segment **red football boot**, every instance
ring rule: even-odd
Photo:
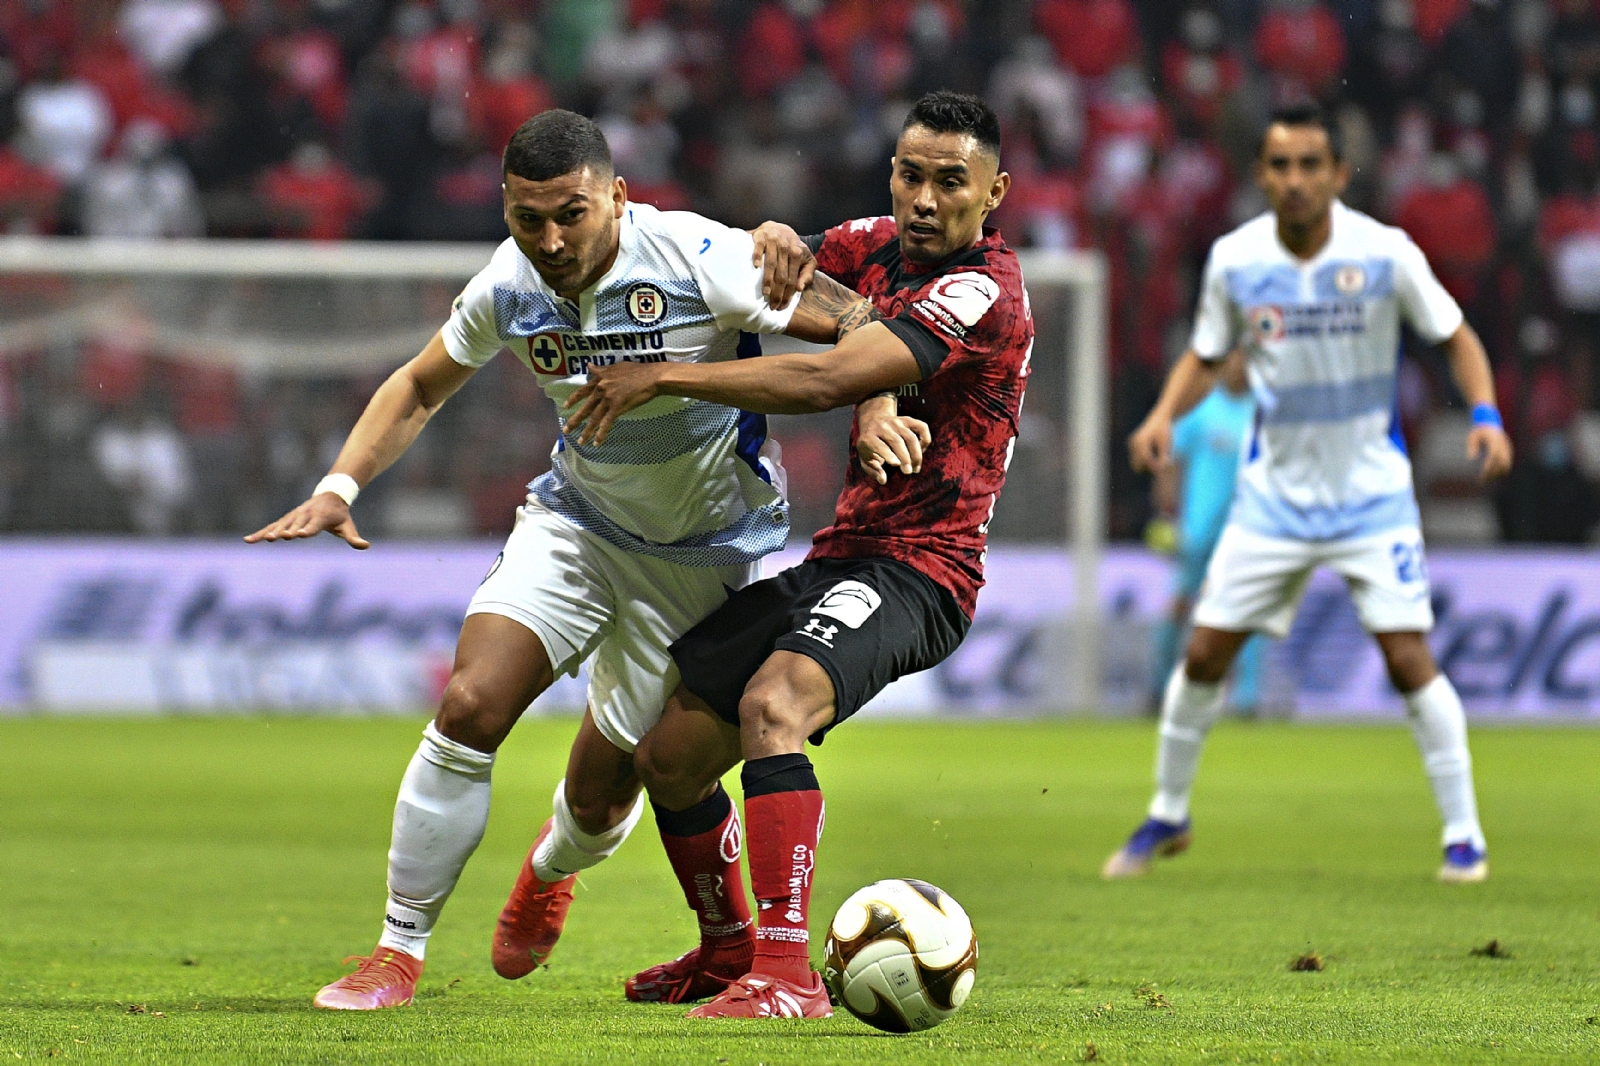
[[[409,1005],[412,1001],[424,964],[422,960],[400,951],[379,946],[370,957],[352,956],[345,958],[345,964],[357,959],[361,964],[356,971],[322,988],[312,1002],[317,1008],[343,1010],[372,1010]]]
[[[636,1002],[679,1003],[696,1001],[722,993],[733,982],[748,972],[753,948],[753,940],[748,950],[724,959],[713,958],[702,964],[703,947],[697,947],[672,961],[648,968],[628,979],[625,986],[626,999]]]
[[[519,979],[543,964],[553,950],[561,934],[573,897],[573,888],[578,876],[573,874],[554,882],[543,882],[532,870],[533,855],[552,829],[552,821],[547,819],[524,862],[510,896],[498,919],[492,947],[493,967],[499,975],[508,979]]]
[[[830,1000],[819,974],[812,972],[809,985],[757,973],[748,974],[731,984],[716,998],[691,1010],[687,1016],[691,1018],[828,1018],[832,1016]]]

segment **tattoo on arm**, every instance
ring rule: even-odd
[[[838,335],[841,340],[856,329],[875,321],[885,321],[886,317],[875,309],[870,302],[863,299],[840,316],[838,322]]]
[[[863,297],[819,271],[814,277],[811,285],[802,295],[796,313],[805,313],[837,323],[837,337],[841,340],[849,333],[871,322],[885,320],[885,316],[880,313]]]

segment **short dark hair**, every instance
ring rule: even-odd
[[[1317,127],[1325,132],[1333,159],[1337,163],[1342,161],[1344,156],[1343,134],[1339,126],[1321,107],[1314,104],[1303,103],[1279,107],[1272,112],[1263,130],[1258,150],[1258,158],[1264,153],[1267,133],[1274,125],[1294,127]]]
[[[981,99],[975,96],[946,90],[937,90],[925,94],[914,103],[905,120],[901,132],[914,126],[923,126],[937,133],[959,133],[972,135],[980,147],[998,159],[1001,151],[1001,124],[995,112]]]
[[[588,167],[598,175],[608,177],[614,173],[612,158],[604,133],[593,120],[574,112],[561,109],[551,109],[538,114],[522,123],[509,140],[503,155],[503,172],[532,181],[546,181]]]

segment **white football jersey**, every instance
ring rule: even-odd
[[[761,354],[756,333],[778,333],[788,326],[798,295],[783,310],[771,310],[761,292],[761,268],[753,265],[751,236],[689,212],[667,212],[630,202],[620,223],[620,247],[614,266],[574,303],[556,296],[509,237],[460,295],[441,334],[448,353],[462,365],[481,367],[504,346],[533,372],[564,423],[562,403],[586,381],[588,368],[622,362],[719,361]],[[530,493],[564,518],[622,548],[693,566],[721,566],[750,562],[784,545],[789,530],[785,480],[776,443],[767,439],[765,416],[697,400],[661,396],[619,418],[603,445],[581,445],[561,435],[551,455],[551,470],[530,484]]]
[[[1402,320],[1431,344],[1448,339],[1464,321],[1461,309],[1435,278],[1422,252],[1403,231],[1335,202],[1329,242],[1310,261],[1297,260],[1279,241],[1274,214],[1263,214],[1216,241],[1208,258],[1191,346],[1202,359],[1217,360],[1241,345],[1248,354],[1249,381],[1259,405],[1229,520],[1268,536],[1307,540],[1353,538],[1419,523],[1410,467],[1396,417],[1396,374]]]

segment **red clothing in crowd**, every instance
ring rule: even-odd
[[[1412,5],[1415,32],[1429,46],[1436,46],[1455,22],[1469,11],[1472,0],[1412,0]]]
[[[179,429],[186,435],[226,432],[235,428],[238,422],[238,381],[236,373],[228,367],[185,364],[172,365],[168,373],[168,389],[176,398],[175,418]]]
[[[1061,61],[1085,78],[1099,78],[1135,56],[1139,47],[1139,30],[1136,13],[1128,0],[1039,0],[1034,9],[1034,21],[1037,28],[1051,43]]]
[[[664,20],[670,16],[668,0],[627,0],[625,7],[628,26],[637,27],[647,22]]]
[[[809,26],[810,39],[831,75],[842,85],[879,94],[891,93],[903,87],[915,62],[909,43],[913,19],[922,4],[908,0],[833,0]],[[948,34],[953,37],[963,31],[966,17],[960,5],[952,0],[924,0],[944,22]],[[740,71],[747,71],[764,57],[745,52]],[[776,76],[771,72],[754,72],[757,85],[772,83]],[[790,35],[790,48],[802,45],[804,40]],[[803,50],[799,56],[788,54],[784,57],[798,63],[803,61]]]
[[[677,182],[671,179],[657,183],[645,183],[637,182],[628,184],[628,197],[630,201],[649,204],[663,211],[693,210],[693,203],[687,191]]]
[[[804,30],[796,19],[779,3],[766,3],[755,12],[746,27],[738,48],[737,71],[741,94],[755,99],[766,96],[798,75],[805,66],[806,52]]]
[[[470,86],[478,63],[478,41],[472,33],[458,26],[444,26],[401,46],[398,57],[400,69],[411,86],[426,96],[432,96],[441,86],[463,90]]]
[[[106,35],[82,46],[73,57],[71,73],[100,89],[112,109],[118,132],[135,119],[148,119],[155,122],[172,138],[181,137],[191,129],[194,121],[194,109],[186,98],[155,84],[138,61],[114,36]]]
[[[1034,170],[1024,174],[1013,172],[1014,183],[990,221],[1009,244],[1019,247],[1041,244],[1066,248],[1088,247],[1090,239],[1082,193],[1072,175],[1066,171],[1050,172]]]
[[[87,341],[82,348],[79,371],[81,388],[86,399],[101,409],[115,409],[137,404],[145,387],[149,367],[144,349],[136,336],[131,344],[124,341],[103,338]]]
[[[1578,413],[1576,390],[1569,374],[1556,362],[1547,360],[1535,368],[1523,385],[1520,427],[1524,441],[1530,443],[1550,433],[1562,431],[1572,424]]]
[[[0,3],[0,40],[6,42],[8,58],[15,64],[18,84],[25,83],[40,73],[48,57],[70,55],[80,38],[79,27],[74,4],[69,0],[48,0],[40,4],[19,3],[13,0]]]
[[[1538,225],[1539,246],[1542,254],[1548,257],[1563,239],[1579,233],[1600,236],[1600,198],[1573,194],[1561,194],[1547,200],[1542,208]]]
[[[319,121],[330,127],[337,127],[344,119],[347,94],[344,60],[338,41],[332,34],[320,29],[306,28],[281,38],[269,38],[262,46],[263,65],[277,73],[279,91],[291,97],[305,100]]]
[[[34,165],[8,146],[0,146],[0,231],[13,229],[12,222],[17,219],[26,222],[24,229],[45,232],[53,231],[56,221],[56,210],[63,191],[62,185],[48,170]]]
[[[1257,28],[1254,44],[1260,65],[1284,81],[1298,84],[1314,92],[1328,88],[1341,73],[1346,57],[1346,45],[1342,29],[1332,13],[1320,4],[1302,11],[1274,8],[1264,14]]]
[[[327,165],[315,168],[300,168],[289,162],[272,167],[261,176],[259,187],[260,197],[275,217],[274,235],[280,237],[298,237],[319,240],[336,240],[350,237],[357,219],[372,205],[375,198],[367,186],[336,161],[330,161]]]
[[[475,84],[466,102],[470,121],[487,147],[497,153],[502,151],[517,128],[528,118],[554,107],[556,102],[542,81],[532,74],[503,81],[481,78]]]
[[[1490,264],[1496,244],[1497,226],[1489,199],[1480,185],[1463,176],[1448,186],[1439,187],[1424,183],[1413,186],[1397,208],[1395,222],[1410,235],[1429,260],[1444,287],[1462,304],[1473,304],[1479,296],[1484,272]]]
[[[1194,51],[1177,42],[1169,42],[1163,51],[1161,65],[1163,81],[1170,99],[1208,126],[1219,118],[1225,99],[1240,86],[1243,79],[1243,66],[1237,57],[1226,51],[1207,53]]]

